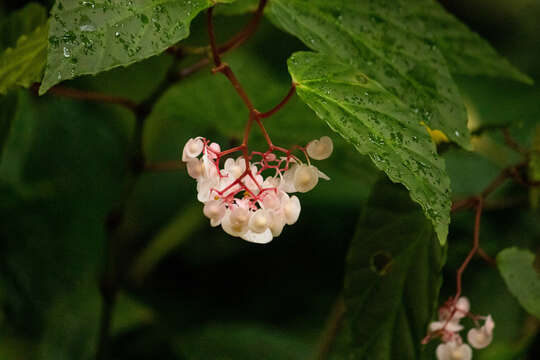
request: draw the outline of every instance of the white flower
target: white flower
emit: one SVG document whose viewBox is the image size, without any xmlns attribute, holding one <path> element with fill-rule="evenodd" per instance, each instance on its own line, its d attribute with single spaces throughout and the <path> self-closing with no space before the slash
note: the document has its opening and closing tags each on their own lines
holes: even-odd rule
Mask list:
<svg viewBox="0 0 540 360">
<path fill-rule="evenodd" d="M 438 360 L 472 360 L 472 350 L 469 345 L 465 344 L 460 344 L 456 341 L 449 341 L 451 342 L 444 343 L 439 345 L 436 350 L 436 355 Z"/>
<path fill-rule="evenodd" d="M 262 207 L 266 209 L 269 209 L 276 210 L 280 208 L 281 204 L 280 198 L 280 194 L 272 190 L 268 191 L 264 191 L 266 192 L 262 195 Z"/>
<path fill-rule="evenodd" d="M 429 325 L 429 329 L 431 332 L 435 332 L 444 328 L 444 330 L 451 332 L 458 332 L 462 330 L 463 326 L 459 324 L 459 320 L 454 320 L 454 319 L 450 321 L 444 320 L 433 322 Z"/>
<path fill-rule="evenodd" d="M 454 307 L 443 307 L 439 312 L 439 321 L 432 322 L 429 326 L 429 331 L 434 332 L 441 330 L 445 330 L 451 332 L 458 332 L 462 330 L 463 326 L 459 324 L 460 319 L 466 316 L 469 311 L 470 307 L 469 300 L 465 297 L 460 297 L 457 301 Z M 450 315 L 453 317 L 449 320 Z"/>
<path fill-rule="evenodd" d="M 285 196 L 282 200 L 282 210 L 285 221 L 288 225 L 292 225 L 298 220 L 301 209 L 301 206 L 299 200 L 296 196 L 288 197 L 285 193 L 286 199 Z"/>
<path fill-rule="evenodd" d="M 313 189 L 317 185 L 319 177 L 317 168 L 315 166 L 302 164 L 297 166 L 294 175 L 294 186 L 297 191 L 302 193 L 307 192 Z"/>
<path fill-rule="evenodd" d="M 213 191 L 219 183 L 219 179 L 214 177 L 210 177 L 206 178 L 199 178 L 197 182 L 197 199 L 201 202 L 205 203 L 217 195 L 218 194 Z"/>
<path fill-rule="evenodd" d="M 281 208 L 278 210 L 269 210 L 269 215 L 271 219 L 271 222 L 269 228 L 271 232 L 274 237 L 278 237 L 281 233 L 286 223 L 285 217 Z"/>
<path fill-rule="evenodd" d="M 271 230 L 267 228 L 264 232 L 260 233 L 256 233 L 252 231 L 248 231 L 243 235 L 241 236 L 244 240 L 255 243 L 261 244 L 265 244 L 269 242 L 273 239 L 273 236 Z"/>
<path fill-rule="evenodd" d="M 490 314 L 486 319 L 483 327 L 470 329 L 467 336 L 468 341 L 474 348 L 478 349 L 482 349 L 486 347 L 491 343 L 493 336 L 493 331 L 495 324 Z"/>
<path fill-rule="evenodd" d="M 294 181 L 294 177 L 298 166 L 297 164 L 293 164 L 291 167 L 282 174 L 278 189 L 280 190 L 287 193 L 293 193 L 297 191 L 295 187 Z"/>
<path fill-rule="evenodd" d="M 333 148 L 333 143 L 330 137 L 326 136 L 322 136 L 319 140 L 313 140 L 307 144 L 306 149 L 308 154 L 312 159 L 319 160 L 323 160 L 328 158 L 332 154 Z"/>
<path fill-rule="evenodd" d="M 195 158 L 187 161 L 186 165 L 188 174 L 193 178 L 195 179 L 199 179 L 201 177 L 205 175 L 205 169 L 203 161 L 199 159 Z"/>
<path fill-rule="evenodd" d="M 246 166 L 244 158 L 240 157 L 235 160 L 231 158 L 227 159 L 224 164 L 224 166 L 225 174 L 232 177 L 234 179 L 236 179 L 240 177 L 244 172 L 246 168 Z"/>
<path fill-rule="evenodd" d="M 456 311 L 454 312 L 453 319 L 460 319 L 466 316 L 469 312 L 470 308 L 470 304 L 469 300 L 465 297 L 460 297 L 456 303 Z"/>
<path fill-rule="evenodd" d="M 206 155 L 211 159 L 213 159 L 217 158 L 216 152 L 217 153 L 219 153 L 221 151 L 220 146 L 219 144 L 214 142 L 215 143 L 211 143 L 208 147 L 210 149 L 206 151 Z M 209 151 L 212 150 L 214 151 Z"/>
<path fill-rule="evenodd" d="M 263 209 L 258 209 L 260 210 L 255 211 L 251 217 L 248 225 L 250 230 L 255 233 L 259 234 L 265 232 L 269 227 L 271 223 L 271 219 L 269 214 L 267 210 Z"/>
<path fill-rule="evenodd" d="M 250 168 L 252 176 L 247 176 L 242 179 L 242 180 L 245 185 L 252 193 L 257 194 L 258 194 L 260 189 L 259 188 L 260 184 L 262 184 L 264 180 L 262 176 L 263 175 L 257 174 L 258 170 L 256 166 L 252 164 Z"/>
<path fill-rule="evenodd" d="M 201 137 L 194 138 L 196 139 L 191 138 L 188 140 L 183 149 L 182 158 L 183 161 L 186 162 L 199 156 L 203 150 L 204 148 L 204 144 Z"/>
<path fill-rule="evenodd" d="M 233 206 L 232 210 L 227 211 L 221 222 L 222 227 L 224 231 L 230 235 L 240 237 L 246 234 L 248 230 L 248 226 L 251 215 L 251 212 L 247 208 L 238 206 Z"/>
<path fill-rule="evenodd" d="M 221 221 L 225 215 L 227 210 L 224 202 L 220 200 L 211 200 L 206 202 L 203 211 L 204 215 L 208 217 L 211 221 L 211 226 L 215 227 L 221 224 Z"/>
</svg>

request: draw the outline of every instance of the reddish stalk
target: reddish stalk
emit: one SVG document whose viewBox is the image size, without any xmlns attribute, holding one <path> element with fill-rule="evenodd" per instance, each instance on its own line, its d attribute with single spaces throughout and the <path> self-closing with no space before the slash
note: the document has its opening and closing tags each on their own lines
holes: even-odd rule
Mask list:
<svg viewBox="0 0 540 360">
<path fill-rule="evenodd" d="M 251 20 L 244 29 L 234 36 L 228 41 L 222 45 L 218 48 L 218 52 L 222 54 L 231 50 L 237 47 L 251 37 L 256 30 L 259 24 L 262 17 L 267 0 L 260 0 L 257 8 Z"/>
<path fill-rule="evenodd" d="M 482 196 L 477 198 L 476 209 L 475 223 L 474 234 L 473 247 L 460 267 L 457 272 L 457 279 L 456 294 L 454 298 L 454 302 L 458 300 L 461 294 L 462 290 L 462 276 L 464 271 L 471 260 L 478 250 L 479 248 L 479 239 L 480 223 L 483 207 L 483 202 L 484 200 Z"/>
<path fill-rule="evenodd" d="M 134 102 L 126 98 L 108 95 L 100 93 L 65 87 L 58 85 L 49 89 L 47 93 L 57 96 L 74 99 L 94 102 L 114 104 L 122 106 L 128 109 L 133 112 L 137 112 L 137 104 Z M 40 84 L 36 83 L 37 84 L 32 85 L 31 90 L 37 94 Z"/>
<path fill-rule="evenodd" d="M 523 155 L 527 156 L 529 152 L 519 144 L 512 138 L 508 128 L 507 128 L 502 129 L 502 130 L 505 141 L 508 146 L 515 151 Z"/>
<path fill-rule="evenodd" d="M 260 113 L 258 116 L 262 119 L 269 117 L 275 114 L 276 113 L 291 99 L 295 92 L 296 88 L 296 84 L 292 81 L 291 87 L 289 91 L 282 101 L 272 109 L 264 113 Z"/>
</svg>

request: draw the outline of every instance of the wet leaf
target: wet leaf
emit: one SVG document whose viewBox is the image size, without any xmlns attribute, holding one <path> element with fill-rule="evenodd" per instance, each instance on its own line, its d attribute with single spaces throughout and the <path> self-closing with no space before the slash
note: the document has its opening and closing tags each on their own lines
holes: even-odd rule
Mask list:
<svg viewBox="0 0 540 360">
<path fill-rule="evenodd" d="M 379 0 L 365 1 L 350 1 L 342 0 L 330 2 L 323 0 L 274 0 L 269 3 L 268 13 L 273 21 L 277 25 L 301 39 L 307 46 L 316 51 L 333 56 L 337 60 L 354 68 L 372 78 L 405 103 L 416 115 L 417 122 L 424 121 L 432 130 L 440 130 L 451 140 L 466 148 L 470 148 L 466 111 L 457 87 L 450 75 L 444 58 L 441 53 L 414 32 L 409 23 L 412 20 L 404 16 L 404 4 Z"/>
<path fill-rule="evenodd" d="M 526 83 L 532 84 L 532 79 L 518 70 L 503 57 L 498 54 L 489 43 L 444 9 L 439 2 L 432 0 L 417 0 L 413 1 L 399 0 L 399 5 L 402 12 L 401 16 L 407 19 L 412 32 L 428 41 L 432 41 L 444 56 L 452 74 L 479 75 L 501 78 L 507 78 Z"/>
<path fill-rule="evenodd" d="M 157 2 L 152 0 L 124 0 L 120 1 L 102 0 L 60 0 L 52 7 L 46 70 L 39 94 L 45 93 L 49 88 L 62 81 L 86 74 L 94 74 L 120 66 L 126 66 L 160 53 L 189 35 L 189 27 L 192 20 L 197 14 L 213 5 L 216 1 L 206 0 L 165 0 Z M 235 0 L 221 0 L 216 2 L 230 2 Z"/>
<path fill-rule="evenodd" d="M 45 62 L 47 42 L 47 26 L 45 25 L 38 28 L 32 33 L 20 37 L 17 42 L 14 48 L 7 48 L 0 56 L 0 94 L 5 94 L 7 90 L 15 86 L 19 86 L 28 87 L 41 79 Z"/>
<path fill-rule="evenodd" d="M 360 359 L 379 360 L 402 359 L 433 359 L 433 354 L 422 351 L 421 340 L 424 336 L 437 304 L 439 291 L 442 281 L 441 271 L 445 260 L 444 250 L 439 244 L 430 224 L 426 220 L 417 206 L 409 200 L 406 191 L 386 181 L 377 183 L 349 249 L 346 267 L 344 297 L 346 308 L 343 327 L 329 359 Z"/>
<path fill-rule="evenodd" d="M 400 100 L 378 83 L 353 66 L 342 63 L 327 55 L 305 52 L 293 54 L 289 62 L 289 70 L 297 84 L 298 94 L 311 108 L 337 132 L 354 145 L 360 153 L 369 155 L 376 166 L 387 173 L 392 181 L 401 183 L 409 189 L 412 198 L 422 206 L 425 214 L 432 222 L 441 244 L 445 244 L 450 218 L 450 183 L 446 173 L 443 159 L 438 156 L 434 145 L 424 127 L 417 122 L 411 110 Z"/>
<path fill-rule="evenodd" d="M 497 257 L 497 265 L 502 276 L 509 290 L 518 300 L 524 309 L 538 318 L 540 318 L 540 277 L 539 273 L 535 268 L 535 255 L 527 250 L 515 247 L 508 248 L 500 252 Z"/>
</svg>

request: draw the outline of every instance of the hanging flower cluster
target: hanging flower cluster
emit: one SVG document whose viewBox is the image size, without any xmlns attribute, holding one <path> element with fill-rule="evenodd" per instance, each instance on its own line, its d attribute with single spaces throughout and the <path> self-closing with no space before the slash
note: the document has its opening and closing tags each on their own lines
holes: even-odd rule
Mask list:
<svg viewBox="0 0 540 360">
<path fill-rule="evenodd" d="M 263 153 L 254 151 L 249 154 L 245 145 L 222 151 L 220 145 L 201 137 L 189 139 L 183 148 L 182 159 L 186 164 L 188 174 L 197 181 L 198 200 L 204 203 L 203 214 L 210 219 L 211 226 L 221 226 L 226 233 L 251 242 L 264 244 L 279 236 L 286 224 L 291 225 L 297 221 L 301 208 L 299 199 L 290 193 L 311 191 L 321 178 L 329 180 L 327 176 L 310 163 L 310 159 L 321 160 L 328 158 L 333 150 L 332 140 L 325 135 L 319 139 L 311 141 L 305 148 L 294 147 L 305 154 L 307 163 L 304 163 L 289 150 L 271 145 L 268 151 Z M 243 155 L 237 159 L 227 158 L 221 168 L 223 157 L 241 151 Z M 275 155 L 280 152 L 282 156 Z"/>
<path fill-rule="evenodd" d="M 465 297 L 460 297 L 457 301 L 453 298 L 447 301 L 439 310 L 439 320 L 431 323 L 429 326 L 429 333 L 422 343 L 426 343 L 432 338 L 437 336 L 440 337 L 443 343 L 438 346 L 436 350 L 436 355 L 438 360 L 472 360 L 472 351 L 471 346 L 476 349 L 482 349 L 486 347 L 491 343 L 493 336 L 493 331 L 495 324 L 491 316 L 477 316 L 469 312 L 470 308 L 469 300 Z M 459 333 L 463 328 L 459 321 L 466 317 L 472 318 L 477 327 L 470 329 L 467 335 L 468 344 L 464 343 Z M 483 320 L 483 324 L 481 327 L 479 320 Z"/>
</svg>

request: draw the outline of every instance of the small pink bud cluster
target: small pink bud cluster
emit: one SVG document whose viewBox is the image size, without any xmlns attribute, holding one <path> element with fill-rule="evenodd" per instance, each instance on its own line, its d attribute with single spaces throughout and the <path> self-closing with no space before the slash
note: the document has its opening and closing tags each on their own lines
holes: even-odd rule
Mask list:
<svg viewBox="0 0 540 360">
<path fill-rule="evenodd" d="M 432 337 L 439 336 L 443 343 L 438 346 L 436 350 L 436 355 L 438 360 L 472 360 L 472 351 L 471 346 L 476 349 L 482 349 L 486 347 L 491 343 L 493 336 L 493 331 L 495 324 L 491 316 L 480 316 L 474 315 L 469 312 L 470 306 L 469 300 L 465 297 L 460 297 L 457 301 L 453 298 L 447 301 L 439 310 L 439 320 L 431 323 L 429 326 L 429 333 L 422 343 L 427 343 Z M 475 322 L 476 327 L 469 330 L 467 337 L 469 344 L 464 343 L 459 333 L 463 328 L 459 321 L 467 316 Z M 483 320 L 484 324 L 480 327 L 479 320 Z"/>
<path fill-rule="evenodd" d="M 324 136 L 320 139 L 311 141 L 305 148 L 297 147 L 305 154 L 308 163 L 304 164 L 288 150 L 271 145 L 270 149 L 264 153 L 258 152 L 247 153 L 247 146 L 242 146 L 222 151 L 219 145 L 201 137 L 188 140 L 183 149 L 182 159 L 186 164 L 188 174 L 197 181 L 198 200 L 204 203 L 203 213 L 210 219 L 211 226 L 221 226 L 226 233 L 254 243 L 268 243 L 275 237 L 279 236 L 286 224 L 291 225 L 297 221 L 301 208 L 299 199 L 289 193 L 310 191 L 317 185 L 319 178 L 330 179 L 309 162 L 309 158 L 320 160 L 328 158 L 332 154 L 333 144 L 329 137 Z M 228 157 L 220 168 L 220 162 L 223 157 L 235 152 L 242 152 L 244 155 L 235 159 Z M 277 157 L 276 151 L 281 152 L 285 156 Z M 263 171 L 267 177 L 263 178 Z"/>
</svg>

